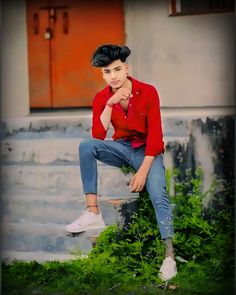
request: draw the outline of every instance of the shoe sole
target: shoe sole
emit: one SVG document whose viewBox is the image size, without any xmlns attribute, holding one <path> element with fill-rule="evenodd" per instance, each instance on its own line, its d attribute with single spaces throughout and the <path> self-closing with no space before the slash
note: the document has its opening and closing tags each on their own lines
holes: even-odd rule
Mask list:
<svg viewBox="0 0 236 295">
<path fill-rule="evenodd" d="M 79 233 L 84 232 L 88 230 L 93 229 L 105 228 L 107 226 L 105 225 L 99 225 L 95 226 L 88 226 L 84 227 L 81 229 L 77 231 L 71 231 L 66 229 L 66 232 L 71 233 Z"/>
</svg>

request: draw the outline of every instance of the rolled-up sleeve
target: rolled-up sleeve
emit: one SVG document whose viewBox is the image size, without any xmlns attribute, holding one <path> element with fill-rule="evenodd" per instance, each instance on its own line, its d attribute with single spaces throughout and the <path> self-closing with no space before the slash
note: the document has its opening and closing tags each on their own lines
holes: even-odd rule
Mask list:
<svg viewBox="0 0 236 295">
<path fill-rule="evenodd" d="M 105 139 L 107 132 L 104 127 L 101 121 L 100 117 L 105 107 L 103 101 L 102 97 L 99 97 L 99 95 L 96 95 L 94 98 L 92 106 L 93 115 L 92 116 L 92 137 L 95 138 L 103 140 Z"/>
<path fill-rule="evenodd" d="M 147 128 L 148 130 L 147 135 L 147 139 L 145 151 L 145 155 L 154 156 L 158 155 L 163 152 L 164 152 L 164 146 L 163 137 L 162 126 L 160 108 L 159 96 L 157 91 L 155 87 L 151 86 L 148 92 L 147 121 Z"/>
</svg>

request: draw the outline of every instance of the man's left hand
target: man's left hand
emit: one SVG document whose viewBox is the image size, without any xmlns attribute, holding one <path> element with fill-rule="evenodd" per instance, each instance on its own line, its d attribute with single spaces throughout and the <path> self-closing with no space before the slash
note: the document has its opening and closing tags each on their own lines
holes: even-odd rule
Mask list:
<svg viewBox="0 0 236 295">
<path fill-rule="evenodd" d="M 130 191 L 131 192 L 141 192 L 144 188 L 146 181 L 147 177 L 147 173 L 143 172 L 142 170 L 138 170 L 134 175 L 131 180 L 129 185 Z"/>
</svg>

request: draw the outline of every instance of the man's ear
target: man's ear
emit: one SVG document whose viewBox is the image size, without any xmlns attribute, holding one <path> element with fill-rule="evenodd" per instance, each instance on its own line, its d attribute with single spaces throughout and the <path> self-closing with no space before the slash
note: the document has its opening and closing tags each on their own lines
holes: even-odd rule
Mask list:
<svg viewBox="0 0 236 295">
<path fill-rule="evenodd" d="M 126 61 L 125 66 L 127 73 L 129 69 L 129 65 Z"/>
</svg>

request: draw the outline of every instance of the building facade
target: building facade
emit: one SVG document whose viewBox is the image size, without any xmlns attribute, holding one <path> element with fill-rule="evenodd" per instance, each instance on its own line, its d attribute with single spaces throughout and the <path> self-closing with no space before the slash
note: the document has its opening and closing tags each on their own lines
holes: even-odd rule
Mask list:
<svg viewBox="0 0 236 295">
<path fill-rule="evenodd" d="M 63 235 L 64 224 L 68 223 L 73 214 L 75 218 L 84 203 L 78 169 L 79 165 L 77 151 L 80 140 L 91 136 L 91 105 L 94 93 L 104 86 L 98 69 L 93 69 L 90 64 L 90 56 L 97 45 L 104 43 L 114 43 L 125 44 L 130 47 L 132 53 L 128 61 L 131 67 L 130 75 L 156 86 L 160 97 L 164 137 L 166 146 L 165 161 L 167 169 L 177 168 L 183 171 L 188 168 L 202 167 L 204 175 L 203 190 L 207 191 L 215 177 L 230 179 L 234 178 L 234 142 L 235 108 L 234 69 L 235 65 L 234 48 L 234 9 L 230 7 L 188 7 L 185 1 L 134 1 L 130 0 L 118 1 L 90 1 L 91 5 L 83 1 L 59 0 L 51 1 L 19 0 L 13 2 L 5 0 L 2 5 L 2 65 L 1 100 L 2 131 L 3 197 L 5 209 L 3 219 L 6 230 L 3 248 L 6 252 L 6 259 L 33 257 L 38 253 L 39 260 L 51 259 L 56 252 L 63 259 L 74 244 L 78 244 L 85 250 L 90 248 L 86 234 L 73 242 Z M 112 224 L 122 217 L 122 209 L 115 220 L 115 208 L 127 201 L 132 208 L 135 197 L 130 195 L 125 187 L 126 179 L 118 172 L 101 165 L 99 183 L 101 190 L 103 209 L 107 223 Z M 51 232 L 46 237 L 42 234 L 50 228 Z M 26 233 L 24 223 L 31 223 Z M 79 206 L 77 203 L 77 195 L 81 195 Z M 24 236 L 27 243 L 21 243 Z M 123 191 L 115 188 L 124 187 Z M 117 184 L 111 182 L 115 178 Z"/>
</svg>

